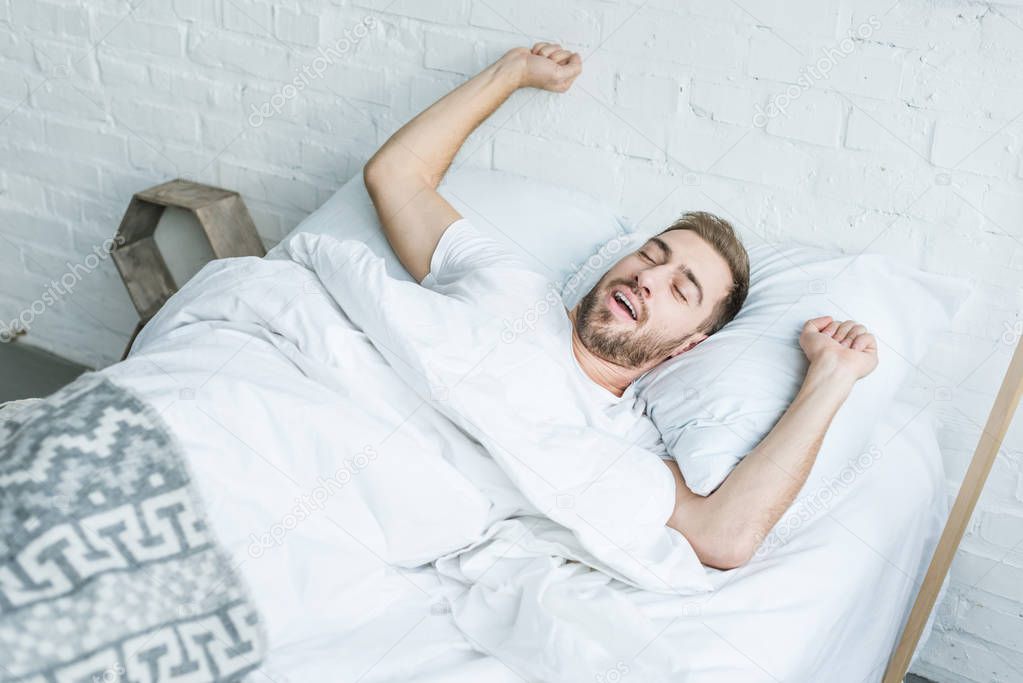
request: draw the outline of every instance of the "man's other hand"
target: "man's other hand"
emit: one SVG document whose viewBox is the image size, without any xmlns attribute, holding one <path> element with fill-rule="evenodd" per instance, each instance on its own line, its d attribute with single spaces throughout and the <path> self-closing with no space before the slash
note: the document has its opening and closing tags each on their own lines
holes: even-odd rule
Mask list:
<svg viewBox="0 0 1023 683">
<path fill-rule="evenodd" d="M 876 338 L 862 325 L 853 320 L 835 321 L 830 315 L 808 320 L 804 326 L 798 342 L 812 365 L 825 366 L 832 370 L 850 373 L 855 381 L 869 375 L 876 367 L 878 362 Z"/>
<path fill-rule="evenodd" d="M 539 42 L 530 51 L 525 48 L 517 48 L 509 51 L 503 59 L 516 63 L 520 70 L 520 87 L 533 87 L 560 93 L 567 91 L 582 70 L 582 60 L 578 53 L 563 49 L 559 44 Z"/>
</svg>

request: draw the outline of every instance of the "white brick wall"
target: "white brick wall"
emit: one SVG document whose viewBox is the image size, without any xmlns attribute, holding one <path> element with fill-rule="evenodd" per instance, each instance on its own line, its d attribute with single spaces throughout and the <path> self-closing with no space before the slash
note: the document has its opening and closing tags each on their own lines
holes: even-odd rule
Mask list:
<svg viewBox="0 0 1023 683">
<path fill-rule="evenodd" d="M 586 71 L 568 96 L 520 92 L 474 136 L 458 161 L 535 176 L 590 191 L 636 222 L 662 223 L 687 207 L 730 215 L 749 239 L 798 240 L 845 249 L 889 252 L 931 270 L 969 277 L 977 287 L 953 335 L 940 339 L 915 378 L 913 392 L 934 401 L 952 494 L 965 468 L 1023 320 L 1023 166 L 1023 2 L 989 4 L 914 0 L 737 0 L 429 0 L 133 0 L 0 0 L 0 321 L 31 312 L 26 341 L 94 366 L 116 360 L 136 319 L 110 260 L 101 261 L 65 295 L 43 301 L 58 280 L 112 234 L 132 192 L 181 174 L 241 191 L 266 242 L 274 243 L 358 170 L 378 144 L 414 113 L 508 47 L 553 37 L 584 53 Z M 941 681 L 1020 681 L 1023 659 L 1023 426 L 1013 427 L 954 568 L 954 582 L 918 671 Z"/>
</svg>

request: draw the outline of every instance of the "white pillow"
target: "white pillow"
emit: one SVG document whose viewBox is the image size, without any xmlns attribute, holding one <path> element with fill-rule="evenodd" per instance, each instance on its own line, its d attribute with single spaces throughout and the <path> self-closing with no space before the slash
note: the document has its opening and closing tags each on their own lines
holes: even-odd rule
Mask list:
<svg viewBox="0 0 1023 683">
<path fill-rule="evenodd" d="M 481 232 L 499 241 L 560 289 L 576 291 L 579 280 L 577 274 L 601 273 L 613 264 L 615 254 L 622 255 L 619 237 L 625 238 L 626 231 L 615 215 L 588 196 L 576 191 L 502 172 L 472 169 L 448 173 L 439 189 L 440 193 Z M 319 208 L 303 220 L 280 244 L 287 242 L 300 232 L 327 234 L 339 239 L 355 239 L 367 243 L 376 254 L 384 258 L 388 273 L 394 277 L 411 280 L 383 236 L 377 217 L 360 172 Z M 594 258 L 600 248 L 604 257 Z"/>
<path fill-rule="evenodd" d="M 861 321 L 879 339 L 879 367 L 859 383 L 832 423 L 805 491 L 816 487 L 863 453 L 874 427 L 913 368 L 926 355 L 936 335 L 945 332 L 970 289 L 962 281 L 913 269 L 880 254 L 848 256 L 808 247 L 764 245 L 750 248 L 751 284 L 746 304 L 732 322 L 690 351 L 650 371 L 637 382 L 637 392 L 693 492 L 705 495 L 717 488 L 735 465 L 766 435 L 796 395 L 808 365 L 798 343 L 799 332 L 807 319 L 823 315 Z"/>
</svg>

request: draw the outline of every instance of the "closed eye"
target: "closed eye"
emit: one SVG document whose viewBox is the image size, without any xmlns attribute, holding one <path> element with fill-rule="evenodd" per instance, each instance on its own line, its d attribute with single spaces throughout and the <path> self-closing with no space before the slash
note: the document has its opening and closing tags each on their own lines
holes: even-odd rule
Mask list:
<svg viewBox="0 0 1023 683">
<path fill-rule="evenodd" d="M 672 287 L 675 296 L 687 304 L 689 303 L 687 298 L 681 290 L 675 284 Z M 651 256 L 641 249 L 638 253 L 640 258 L 651 264 L 655 264 L 657 262 Z"/>
</svg>

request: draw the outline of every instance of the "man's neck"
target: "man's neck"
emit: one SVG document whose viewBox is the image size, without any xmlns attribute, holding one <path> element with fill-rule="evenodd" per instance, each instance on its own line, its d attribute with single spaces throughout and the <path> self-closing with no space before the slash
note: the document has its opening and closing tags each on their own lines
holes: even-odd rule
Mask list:
<svg viewBox="0 0 1023 683">
<path fill-rule="evenodd" d="M 576 310 L 572 309 L 568 314 L 572 324 L 572 350 L 577 362 L 582 370 L 593 382 L 616 396 L 621 397 L 630 384 L 639 376 L 636 370 L 624 367 L 613 363 L 596 355 L 585 346 L 578 334 L 576 328 Z"/>
</svg>

